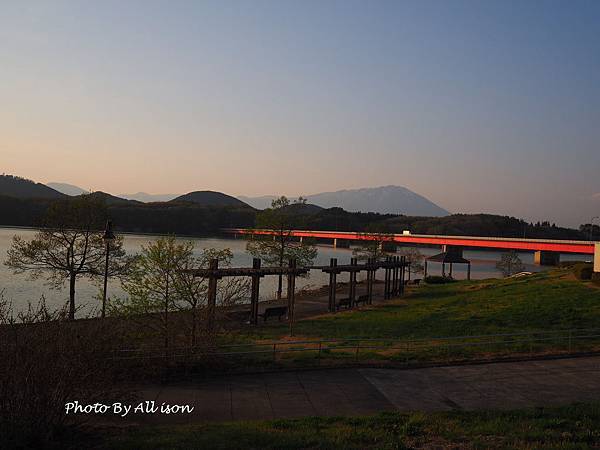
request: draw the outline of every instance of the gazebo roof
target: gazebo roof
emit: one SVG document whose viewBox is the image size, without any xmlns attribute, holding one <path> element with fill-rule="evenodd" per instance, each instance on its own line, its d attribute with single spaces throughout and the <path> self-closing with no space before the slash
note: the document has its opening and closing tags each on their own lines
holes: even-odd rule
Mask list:
<svg viewBox="0 0 600 450">
<path fill-rule="evenodd" d="M 426 257 L 427 261 L 432 261 L 442 263 L 451 263 L 470 264 L 470 261 L 460 256 L 453 252 L 443 252 L 427 258 Z"/>
</svg>

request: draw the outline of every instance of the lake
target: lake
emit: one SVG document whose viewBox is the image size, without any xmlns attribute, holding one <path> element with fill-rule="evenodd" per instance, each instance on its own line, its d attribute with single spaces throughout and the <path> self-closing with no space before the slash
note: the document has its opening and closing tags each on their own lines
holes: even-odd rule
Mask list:
<svg viewBox="0 0 600 450">
<path fill-rule="evenodd" d="M 53 289 L 45 283 L 43 279 L 33 280 L 26 274 L 15 275 L 4 263 L 13 235 L 20 235 L 28 239 L 34 236 L 36 230 L 24 229 L 0 228 L 0 289 L 5 299 L 11 301 L 15 312 L 26 309 L 29 302 L 36 304 L 43 295 L 48 306 L 55 308 L 63 306 L 68 299 L 68 287 Z M 250 267 L 253 259 L 245 250 L 246 242 L 242 239 L 208 238 L 181 238 L 194 242 L 197 251 L 203 248 L 229 248 L 233 253 L 235 266 Z M 499 259 L 502 251 L 465 250 L 464 257 L 472 261 L 472 278 L 481 279 L 501 276 L 494 266 Z M 77 282 L 76 301 L 81 308 L 79 315 L 84 315 L 97 309 L 99 305 L 100 286 L 82 278 Z M 333 248 L 329 246 L 319 246 L 316 265 L 326 265 L 332 257 L 338 258 L 338 264 L 348 263 L 352 255 L 352 249 Z M 125 234 L 124 239 L 124 247 L 129 254 L 139 253 L 141 247 L 156 239 L 158 236 Z M 323 285 L 328 282 L 328 275 L 313 270 L 308 279 L 297 279 L 297 288 Z M 261 298 L 272 298 L 276 290 L 276 277 L 265 277 L 261 282 Z M 533 264 L 533 253 L 523 253 L 519 254 L 528 271 L 540 271 L 546 268 Z M 109 283 L 108 296 L 124 298 L 125 294 L 117 281 Z M 561 261 L 589 259 L 589 255 L 567 255 L 561 255 Z M 456 265 L 453 272 L 455 278 L 466 278 L 466 268 Z M 433 248 L 418 248 L 424 255 L 429 256 L 439 253 L 441 250 Z M 439 264 L 431 263 L 429 270 L 430 275 L 439 274 L 441 269 Z M 347 281 L 348 274 L 338 277 L 338 281 Z"/>
</svg>

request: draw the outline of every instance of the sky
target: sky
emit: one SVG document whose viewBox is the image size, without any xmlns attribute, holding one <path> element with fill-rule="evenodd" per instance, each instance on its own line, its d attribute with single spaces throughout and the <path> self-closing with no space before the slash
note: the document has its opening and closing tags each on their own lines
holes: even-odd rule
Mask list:
<svg viewBox="0 0 600 450">
<path fill-rule="evenodd" d="M 300 194 L 393 184 L 407 187 L 452 212 L 487 212 L 576 226 L 600 214 L 600 1 L 501 0 L 335 1 L 326 0 L 168 1 L 14 1 L 0 1 L 0 171 L 44 182 L 64 182 L 112 193 L 178 193 L 209 189 L 235 195 Z"/>
</svg>

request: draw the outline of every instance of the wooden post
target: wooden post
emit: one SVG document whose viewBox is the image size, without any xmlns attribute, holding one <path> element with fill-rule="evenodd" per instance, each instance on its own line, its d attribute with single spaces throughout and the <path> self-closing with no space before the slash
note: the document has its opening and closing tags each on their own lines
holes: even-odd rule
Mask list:
<svg viewBox="0 0 600 450">
<path fill-rule="evenodd" d="M 367 293 L 368 299 L 367 301 L 370 306 L 372 303 L 373 285 L 375 273 L 375 271 L 370 268 L 367 271 Z M 368 265 L 374 264 L 374 258 L 370 258 L 366 261 Z"/>
<path fill-rule="evenodd" d="M 407 266 L 406 260 L 406 256 L 402 256 L 401 259 L 401 272 L 400 291 L 401 295 L 404 295 L 405 287 L 405 282 L 407 268 L 409 271 L 409 279 L 410 277 L 410 262 Z"/>
<path fill-rule="evenodd" d="M 453 263 L 450 263 L 449 273 L 449 277 L 452 278 L 453 270 Z"/>
<path fill-rule="evenodd" d="M 469 260 L 467 270 L 467 280 L 469 280 L 470 282 L 471 276 L 471 263 Z"/>
<path fill-rule="evenodd" d="M 290 336 L 293 336 L 294 311 L 295 301 L 295 280 L 296 276 L 295 272 L 288 273 L 288 286 L 287 290 L 288 304 L 288 317 L 290 332 Z M 296 269 L 296 259 L 290 259 L 289 264 L 289 269 Z"/>
<path fill-rule="evenodd" d="M 390 283 L 390 268 L 389 270 L 390 257 L 386 257 L 385 260 L 386 266 L 385 264 L 384 273 L 384 299 L 389 299 Z"/>
<path fill-rule="evenodd" d="M 393 275 L 393 296 L 397 296 L 399 293 L 399 273 L 400 269 L 399 262 L 400 259 L 399 256 L 394 256 L 393 259 L 394 264 Z"/>
<path fill-rule="evenodd" d="M 349 288 L 350 308 L 353 308 L 354 306 L 356 294 L 356 284 L 357 272 L 351 269 L 350 274 L 350 286 Z M 352 266 L 356 266 L 357 264 L 357 259 L 355 258 L 351 258 L 350 265 Z"/>
<path fill-rule="evenodd" d="M 427 278 L 427 270 L 428 266 L 427 259 L 425 259 L 424 262 L 424 279 Z"/>
<path fill-rule="evenodd" d="M 251 298 L 251 322 L 253 325 L 257 325 L 258 321 L 259 290 L 260 278 L 260 273 L 256 273 L 252 275 Z M 261 260 L 257 258 L 253 258 L 253 269 L 260 269 L 261 265 Z"/>
<path fill-rule="evenodd" d="M 336 272 L 332 270 L 329 275 L 330 275 L 329 284 L 329 312 L 336 312 L 336 280 L 337 276 Z M 330 258 L 330 267 L 335 268 L 337 265 L 337 258 Z"/>
<path fill-rule="evenodd" d="M 208 291 L 208 321 L 207 325 L 210 332 L 214 330 L 215 317 L 218 275 L 214 273 L 209 276 Z M 218 271 L 218 259 L 211 259 L 209 265 L 209 269 L 214 271 Z"/>
</svg>

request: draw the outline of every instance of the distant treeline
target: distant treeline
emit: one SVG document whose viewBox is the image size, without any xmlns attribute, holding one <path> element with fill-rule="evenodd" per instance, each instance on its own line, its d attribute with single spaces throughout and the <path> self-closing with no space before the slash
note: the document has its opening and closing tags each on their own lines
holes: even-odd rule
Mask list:
<svg viewBox="0 0 600 450">
<path fill-rule="evenodd" d="M 293 213 L 303 215 L 301 228 L 321 230 L 356 231 L 372 231 L 398 233 L 407 230 L 414 234 L 431 234 L 542 238 L 553 239 L 577 239 L 586 240 L 588 236 L 584 226 L 580 230 L 558 227 L 547 222 L 533 224 L 512 217 L 486 214 L 458 214 L 442 217 L 416 217 L 371 213 L 352 213 L 339 208 L 333 208 L 316 210 L 308 208 L 304 214 L 301 209 Z M 166 234 L 171 233 L 185 235 L 204 235 L 218 233 L 221 228 L 254 226 L 257 210 L 246 206 L 206 206 L 191 202 L 146 203 L 122 201 L 124 202 L 108 202 L 108 210 L 116 230 L 132 232 Z M 38 226 L 48 205 L 55 200 L 47 199 L 19 199 L 0 195 L 0 226 Z"/>
</svg>

